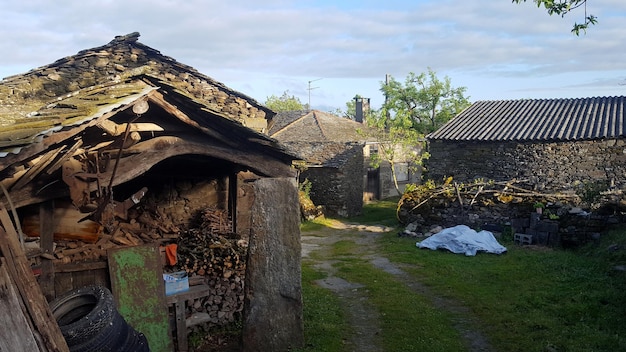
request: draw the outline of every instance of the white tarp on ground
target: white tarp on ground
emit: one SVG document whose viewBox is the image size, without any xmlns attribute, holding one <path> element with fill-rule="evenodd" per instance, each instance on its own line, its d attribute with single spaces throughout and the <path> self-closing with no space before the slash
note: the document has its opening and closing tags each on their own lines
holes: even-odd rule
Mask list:
<svg viewBox="0 0 626 352">
<path fill-rule="evenodd" d="M 492 233 L 488 231 L 484 231 L 477 232 L 465 225 L 458 225 L 458 226 L 447 228 L 439 232 L 416 244 L 417 248 L 428 248 L 434 250 L 441 249 L 445 249 L 458 254 L 462 253 L 468 256 L 475 256 L 478 251 L 483 251 L 488 253 L 501 254 L 507 251 L 506 247 L 500 245 Z"/>
</svg>

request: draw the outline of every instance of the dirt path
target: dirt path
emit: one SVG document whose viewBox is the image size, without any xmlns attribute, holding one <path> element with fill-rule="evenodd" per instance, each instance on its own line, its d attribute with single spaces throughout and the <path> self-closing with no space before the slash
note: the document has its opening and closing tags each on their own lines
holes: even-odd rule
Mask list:
<svg viewBox="0 0 626 352">
<path fill-rule="evenodd" d="M 429 288 L 417 281 L 398 266 L 392 263 L 386 258 L 380 256 L 377 247 L 377 240 L 385 232 L 391 230 L 382 226 L 367 226 L 350 224 L 334 221 L 330 227 L 322 230 L 302 233 L 302 251 L 303 261 L 312 265 L 318 270 L 326 273 L 328 278 L 316 282 L 321 286 L 329 289 L 337 295 L 345 308 L 350 322 L 354 330 L 354 334 L 345 342 L 352 351 L 360 351 L 373 352 L 382 351 L 379 321 L 379 314 L 376 310 L 368 301 L 365 287 L 358 283 L 352 283 L 335 276 L 335 271 L 333 265 L 337 260 L 331 254 L 332 245 L 336 242 L 344 240 L 349 240 L 359 244 L 359 253 L 352 253 L 367 259 L 376 267 L 393 276 L 417 294 L 427 297 L 436 308 L 447 311 L 452 317 L 452 323 L 464 340 L 467 350 L 471 352 L 484 352 L 493 351 L 487 340 L 477 328 L 478 320 L 472 315 L 470 310 L 459 302 L 435 295 Z"/>
</svg>

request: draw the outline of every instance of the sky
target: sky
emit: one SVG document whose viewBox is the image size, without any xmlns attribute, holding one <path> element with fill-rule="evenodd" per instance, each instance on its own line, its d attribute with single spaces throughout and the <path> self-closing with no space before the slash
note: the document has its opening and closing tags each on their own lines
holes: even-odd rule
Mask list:
<svg viewBox="0 0 626 352">
<path fill-rule="evenodd" d="M 380 90 L 387 74 L 402 83 L 410 72 L 418 74 L 433 69 L 439 78 L 449 77 L 453 87 L 465 87 L 469 101 L 514 99 L 573 98 L 626 95 L 626 0 L 589 0 L 585 11 L 598 17 L 598 23 L 579 36 L 570 33 L 574 22 L 584 21 L 585 8 L 579 8 L 564 17 L 551 16 L 531 2 L 515 4 L 508 0 L 343 0 L 339 1 L 291 0 L 100 0 L 96 2 L 67 0 L 0 0 L 0 78 L 23 73 L 86 49 L 104 45 L 117 36 L 139 31 L 139 41 L 262 103 L 270 96 L 281 96 L 284 92 L 317 109 L 328 111 L 346 108 L 346 103 L 356 95 L 368 98 L 375 109 L 385 100 Z"/>
</svg>

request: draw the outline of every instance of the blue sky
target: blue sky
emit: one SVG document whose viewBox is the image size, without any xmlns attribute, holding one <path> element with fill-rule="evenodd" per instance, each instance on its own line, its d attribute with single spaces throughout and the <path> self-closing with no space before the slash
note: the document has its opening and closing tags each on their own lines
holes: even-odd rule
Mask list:
<svg viewBox="0 0 626 352">
<path fill-rule="evenodd" d="M 464 86 L 471 101 L 508 99 L 580 97 L 626 95 L 626 0 L 589 0 L 586 11 L 597 16 L 600 22 L 581 37 L 570 34 L 574 21 L 583 21 L 584 9 L 580 9 L 564 17 L 550 16 L 531 2 L 517 5 L 508 0 L 336 1 L 241 0 L 237 1 L 177 0 L 103 0 L 96 2 L 65 0 L 24 0 L 20 2 L 3 0 L 0 27 L 0 78 L 21 73 L 85 49 L 106 44 L 115 36 L 137 31 L 141 33 L 140 41 L 261 102 L 271 95 L 279 96 L 286 91 L 306 103 L 311 99 L 312 107 L 327 110 L 345 107 L 345 103 L 357 94 L 370 98 L 375 108 L 384 100 L 379 88 L 388 73 L 402 82 L 409 72 L 421 73 L 431 68 L 441 77 L 448 76 L 455 87 Z"/>
</svg>

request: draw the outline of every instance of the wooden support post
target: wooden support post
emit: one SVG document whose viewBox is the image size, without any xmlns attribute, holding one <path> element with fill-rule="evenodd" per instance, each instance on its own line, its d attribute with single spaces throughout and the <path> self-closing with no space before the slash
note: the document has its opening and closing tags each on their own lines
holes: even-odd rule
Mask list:
<svg viewBox="0 0 626 352">
<path fill-rule="evenodd" d="M 41 266 L 42 270 L 42 274 L 39 278 L 42 291 L 48 302 L 52 301 L 56 297 L 54 280 L 55 278 L 55 274 L 53 261 L 46 257 L 54 254 L 53 242 L 54 230 L 54 201 L 41 202 L 39 215 L 40 217 L 40 245 L 42 252 L 47 256 L 42 258 L 42 262 Z"/>
<path fill-rule="evenodd" d="M 36 280 L 28 263 L 26 256 L 19 243 L 17 231 L 16 231 L 5 207 L 0 204 L 0 221 L 2 225 L 0 229 L 0 249 L 3 255 L 6 259 L 9 273 L 16 284 L 21 297 L 32 320 L 35 328 L 41 335 L 44 346 L 41 346 L 44 350 L 58 352 L 70 352 L 65 340 L 45 298 Z"/>
<path fill-rule="evenodd" d="M 208 296 L 210 293 L 209 287 L 205 285 L 199 285 L 195 286 L 191 286 L 188 291 L 174 294 L 166 297 L 167 304 L 174 306 L 174 310 L 176 321 L 177 345 L 177 352 L 186 352 L 189 350 L 187 333 L 187 328 L 194 325 L 204 323 L 210 321 L 209 319 L 203 319 L 194 323 L 188 324 L 186 317 L 186 302 Z"/>
<path fill-rule="evenodd" d="M 229 215 L 231 216 L 232 228 L 233 233 L 237 233 L 237 210 L 238 204 L 237 206 L 238 182 L 238 178 L 236 173 L 231 173 L 227 179 L 228 185 L 228 189 L 227 198 Z"/>
</svg>

